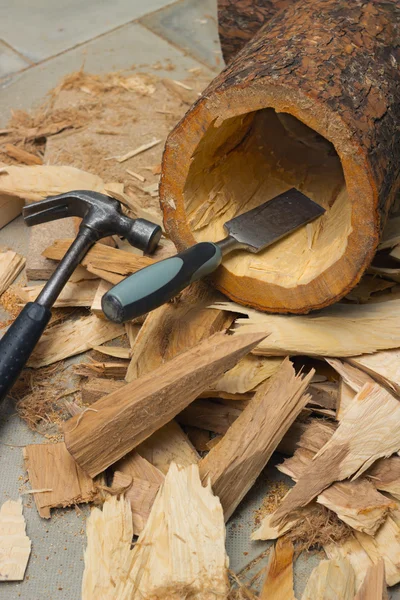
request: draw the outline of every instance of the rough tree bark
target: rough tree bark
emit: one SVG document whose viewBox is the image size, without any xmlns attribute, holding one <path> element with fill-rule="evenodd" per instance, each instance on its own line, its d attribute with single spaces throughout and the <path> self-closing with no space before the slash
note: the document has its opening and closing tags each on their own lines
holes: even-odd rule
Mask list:
<svg viewBox="0 0 400 600">
<path fill-rule="evenodd" d="M 280 10 L 284 10 L 291 4 L 299 0 L 218 0 L 218 29 L 222 52 L 226 64 L 229 64 L 236 54 L 244 47 L 263 25 L 267 22 Z"/>
<path fill-rule="evenodd" d="M 302 313 L 325 306 L 340 299 L 357 283 L 373 257 L 389 210 L 399 189 L 400 133 L 398 128 L 400 81 L 399 63 L 400 7 L 396 1 L 304 0 L 287 6 L 264 25 L 222 73 L 218 75 L 169 136 L 164 154 L 161 187 L 161 201 L 167 231 L 181 250 L 203 239 L 216 240 L 224 235 L 223 222 L 291 187 L 296 187 L 324 206 L 328 210 L 322 219 L 257 255 L 236 252 L 226 259 L 213 278 L 214 286 L 233 299 L 262 310 Z"/>
</svg>

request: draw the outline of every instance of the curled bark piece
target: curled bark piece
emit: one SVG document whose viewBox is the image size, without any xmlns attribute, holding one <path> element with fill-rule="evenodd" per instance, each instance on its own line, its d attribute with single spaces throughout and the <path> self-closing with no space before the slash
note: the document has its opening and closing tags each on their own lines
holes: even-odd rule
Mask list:
<svg viewBox="0 0 400 600">
<path fill-rule="evenodd" d="M 295 3 L 265 24 L 222 73 L 218 75 L 168 138 L 164 155 L 160 194 L 166 229 L 180 250 L 197 241 L 224 238 L 223 223 L 294 186 L 326 208 L 325 216 L 258 254 L 235 252 L 228 256 L 213 277 L 215 286 L 233 299 L 261 310 L 302 313 L 328 305 L 346 294 L 355 286 L 370 263 L 379 242 L 385 220 L 399 188 L 400 133 L 398 129 L 396 100 L 400 86 L 398 41 L 399 36 L 400 6 L 395 2 L 354 0 L 350 5 L 344 0 L 305 0 L 299 9 Z"/>
</svg>

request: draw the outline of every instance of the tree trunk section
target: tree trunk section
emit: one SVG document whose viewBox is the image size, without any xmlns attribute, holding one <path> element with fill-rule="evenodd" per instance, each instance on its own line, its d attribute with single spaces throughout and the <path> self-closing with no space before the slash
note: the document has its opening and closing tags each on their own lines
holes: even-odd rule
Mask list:
<svg viewBox="0 0 400 600">
<path fill-rule="evenodd" d="M 294 186 L 327 209 L 324 216 L 257 255 L 238 251 L 228 255 L 212 279 L 214 286 L 237 302 L 265 311 L 303 313 L 329 305 L 347 294 L 358 282 L 374 256 L 388 212 L 399 190 L 400 132 L 398 127 L 400 87 L 400 46 L 400 5 L 393 1 L 304 0 L 300 5 L 291 4 L 267 21 L 223 72 L 218 75 L 169 136 L 164 154 L 160 195 L 166 229 L 180 250 L 205 239 L 215 241 L 225 236 L 223 223 Z"/>
</svg>

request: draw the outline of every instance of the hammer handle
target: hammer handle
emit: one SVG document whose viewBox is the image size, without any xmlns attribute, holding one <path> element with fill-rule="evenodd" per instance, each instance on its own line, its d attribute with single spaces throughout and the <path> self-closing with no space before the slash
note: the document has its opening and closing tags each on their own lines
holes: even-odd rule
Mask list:
<svg viewBox="0 0 400 600">
<path fill-rule="evenodd" d="M 50 309 L 42 306 L 35 302 L 26 303 L 26 305 L 17 318 L 7 331 L 0 341 L 0 401 L 4 399 L 18 377 L 24 367 L 50 319 L 51 315 Z"/>
</svg>

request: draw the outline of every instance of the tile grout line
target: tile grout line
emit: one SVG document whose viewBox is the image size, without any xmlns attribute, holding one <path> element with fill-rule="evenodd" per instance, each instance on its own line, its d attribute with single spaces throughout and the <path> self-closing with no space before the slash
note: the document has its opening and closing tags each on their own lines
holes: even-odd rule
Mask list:
<svg viewBox="0 0 400 600">
<path fill-rule="evenodd" d="M 168 7 L 176 5 L 184 1 L 185 0 L 178 0 L 172 2 L 161 8 L 141 16 L 135 19 L 128 21 L 109 30 L 82 42 L 78 43 L 73 46 L 44 59 L 39 62 L 35 63 L 31 61 L 22 55 L 20 56 L 31 63 L 31 64 L 24 68 L 14 73 L 8 75 L 0 79 L 0 85 L 6 81 L 12 79 L 15 75 L 19 75 L 35 67 L 41 66 L 62 55 L 88 44 L 120 29 L 129 25 L 138 24 L 148 30 L 141 22 L 141 19 L 157 13 Z M 183 54 L 187 54 L 185 50 L 168 42 L 172 46 L 179 49 Z M 160 36 L 153 32 L 152 33 L 164 41 L 166 41 Z M 8 43 L 4 42 L 9 47 L 14 50 Z"/>
<path fill-rule="evenodd" d="M 10 44 L 5 40 L 1 37 L 0 42 L 2 43 L 9 49 L 26 62 L 30 64 L 30 66 L 33 66 L 38 63 L 35 63 L 16 49 Z"/>
<path fill-rule="evenodd" d="M 172 41 L 166 38 L 158 32 L 153 31 L 150 26 L 142 22 L 142 19 L 147 18 L 147 14 L 145 17 L 141 17 L 137 22 L 149 32 L 155 35 L 171 46 L 181 51 L 184 55 L 189 57 L 195 60 L 201 64 L 208 69 L 217 73 L 221 70 L 216 67 L 211 66 L 207 63 L 202 58 L 195 56 L 190 51 L 185 48 L 180 47 L 179 45 Z M 221 67 L 224 68 L 224 66 Z"/>
</svg>

